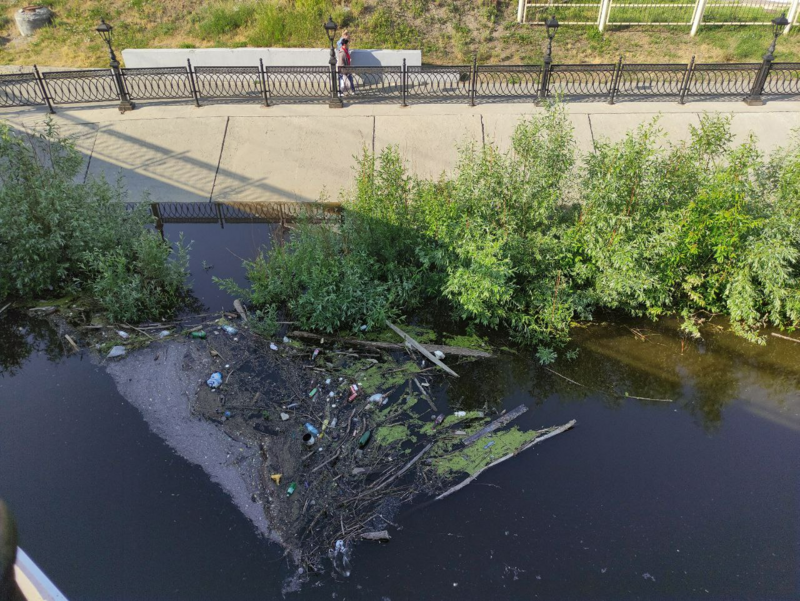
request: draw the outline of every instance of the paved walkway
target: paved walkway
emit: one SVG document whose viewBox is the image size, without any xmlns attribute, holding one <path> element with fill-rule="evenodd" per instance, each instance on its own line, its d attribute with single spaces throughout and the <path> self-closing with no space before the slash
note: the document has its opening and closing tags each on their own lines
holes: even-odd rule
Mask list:
<svg viewBox="0 0 800 601">
<path fill-rule="evenodd" d="M 540 110 L 530 104 L 492 104 L 473 107 L 458 105 L 421 105 L 404 108 L 386 105 L 358 105 L 335 110 L 316 105 L 260 107 L 250 105 L 164 106 L 145 104 L 122 116 L 115 108 L 83 106 L 61 108 L 54 118 L 64 132 L 75 136 L 78 149 L 86 156 L 86 173 L 114 178 L 122 175 L 135 201 L 148 192 L 154 202 L 317 200 L 323 195 L 332 200 L 351 184 L 355 158 L 364 148 L 375 152 L 388 145 L 398 145 L 413 172 L 432 177 L 451 170 L 457 162 L 457 145 L 471 139 L 483 144 L 492 141 L 507 149 L 515 126 L 522 116 Z M 740 140 L 751 132 L 755 133 L 764 152 L 789 142 L 791 130 L 800 128 L 800 102 L 775 102 L 759 107 L 749 107 L 739 102 L 694 102 L 683 106 L 673 103 L 574 103 L 567 106 L 580 150 L 588 151 L 596 140 L 621 138 L 629 129 L 658 117 L 668 139 L 685 139 L 703 112 L 731 114 L 733 131 Z M 38 127 L 47 114 L 38 108 L 0 109 L 0 117 L 19 129 Z"/>
</svg>

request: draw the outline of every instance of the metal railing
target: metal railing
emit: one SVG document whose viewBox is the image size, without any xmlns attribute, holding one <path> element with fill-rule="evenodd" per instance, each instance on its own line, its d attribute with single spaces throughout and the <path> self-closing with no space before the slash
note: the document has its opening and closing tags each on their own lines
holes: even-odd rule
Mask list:
<svg viewBox="0 0 800 601">
<path fill-rule="evenodd" d="M 561 0 L 554 2 L 550 0 L 518 0 L 518 22 L 523 23 L 542 23 L 546 17 L 554 15 L 562 25 L 596 25 L 601 32 L 609 26 L 685 26 L 690 28 L 691 35 L 695 35 L 701 26 L 740 25 L 771 25 L 772 19 L 785 12 L 789 22 L 784 31 L 786 35 L 800 20 L 800 0 Z"/>
<path fill-rule="evenodd" d="M 100 69 L 40 73 L 34 66 L 34 72 L 0 76 L 0 107 L 45 106 L 53 113 L 55 105 L 120 102 L 125 98 L 138 102 L 193 102 L 197 104 L 243 102 L 269 106 L 281 103 L 328 102 L 332 95 L 340 95 L 347 103 L 395 102 L 402 105 L 428 103 L 531 102 L 557 96 L 569 100 L 617 101 L 634 100 L 671 100 L 679 102 L 702 99 L 746 100 L 751 104 L 759 104 L 764 98 L 800 97 L 800 63 L 780 63 L 765 59 L 760 63 L 726 63 L 650 64 L 625 63 L 621 58 L 618 62 L 605 64 L 479 65 L 476 60 L 469 65 L 406 67 L 349 67 L 341 76 L 352 78 L 354 91 L 346 96 L 333 89 L 329 67 L 265 67 L 261 64 L 250 67 L 183 67 L 143 69 L 121 69 L 119 79 L 110 70 Z"/>
</svg>

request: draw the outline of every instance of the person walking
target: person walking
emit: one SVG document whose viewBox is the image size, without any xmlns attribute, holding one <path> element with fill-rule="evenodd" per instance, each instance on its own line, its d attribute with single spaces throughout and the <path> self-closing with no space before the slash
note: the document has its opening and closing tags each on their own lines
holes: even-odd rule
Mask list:
<svg viewBox="0 0 800 601">
<path fill-rule="evenodd" d="M 348 30 L 344 30 L 341 37 L 340 38 L 337 42 L 337 51 L 340 51 L 344 40 L 348 40 L 349 42 L 349 34 Z"/>
<path fill-rule="evenodd" d="M 349 49 L 349 39 L 343 38 L 341 48 L 337 56 L 337 67 L 339 75 L 339 91 L 344 95 L 351 95 L 354 91 L 354 84 L 353 77 L 349 70 L 352 61 Z"/>
</svg>

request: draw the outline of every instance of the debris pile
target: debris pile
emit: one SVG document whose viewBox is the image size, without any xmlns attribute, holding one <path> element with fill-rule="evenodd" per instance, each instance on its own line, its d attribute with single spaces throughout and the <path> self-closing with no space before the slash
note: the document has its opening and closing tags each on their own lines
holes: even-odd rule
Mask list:
<svg viewBox="0 0 800 601">
<path fill-rule="evenodd" d="M 244 324 L 237 330 L 224 318 L 206 329 L 208 336 L 195 344 L 206 344 L 217 366 L 210 382 L 200 390 L 191 407 L 195 414 L 219 425 L 229 436 L 259 451 L 261 460 L 258 502 L 262 503 L 268 520 L 289 553 L 305 573 L 324 570 L 327 557 L 340 574 L 349 576 L 351 547 L 355 541 L 387 541 L 398 508 L 418 495 L 445 496 L 464 486 L 481 472 L 544 438 L 574 425 L 527 432 L 514 427 L 500 430 L 528 409 L 523 405 L 493 421 L 481 411 L 463 411 L 447 414 L 445 401 L 436 398 L 444 368 L 456 378 L 456 372 L 440 360 L 466 349 L 421 345 L 415 341 L 386 350 L 383 344 L 325 338 L 294 331 L 281 341 L 269 341 L 249 332 Z M 301 337 L 315 340 L 310 347 L 296 340 Z"/>
</svg>

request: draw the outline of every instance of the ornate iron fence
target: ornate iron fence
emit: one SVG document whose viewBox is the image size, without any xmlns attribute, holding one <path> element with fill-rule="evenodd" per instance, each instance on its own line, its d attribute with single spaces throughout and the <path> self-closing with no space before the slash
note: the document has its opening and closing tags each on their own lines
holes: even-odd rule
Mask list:
<svg viewBox="0 0 800 601">
<path fill-rule="evenodd" d="M 476 64 L 453 66 L 389 67 L 351 67 L 341 74 L 336 88 L 328 66 L 296 67 L 191 67 L 121 69 L 117 79 L 111 70 L 100 69 L 40 73 L 34 66 L 34 72 L 0 76 L 0 107 L 45 105 L 53 112 L 53 105 L 122 101 L 123 97 L 136 101 L 193 101 L 199 107 L 202 103 L 251 102 L 268 106 L 279 103 L 327 102 L 335 95 L 349 103 L 396 102 L 402 105 L 426 103 L 458 103 L 540 101 L 550 97 L 561 97 L 569 101 L 589 100 L 593 101 L 672 100 L 679 102 L 707 99 L 740 100 L 747 98 L 750 104 L 762 102 L 762 98 L 800 98 L 800 63 L 695 63 L 693 58 L 689 64 L 629 64 L 620 59 L 617 63 L 489 66 Z"/>
</svg>

